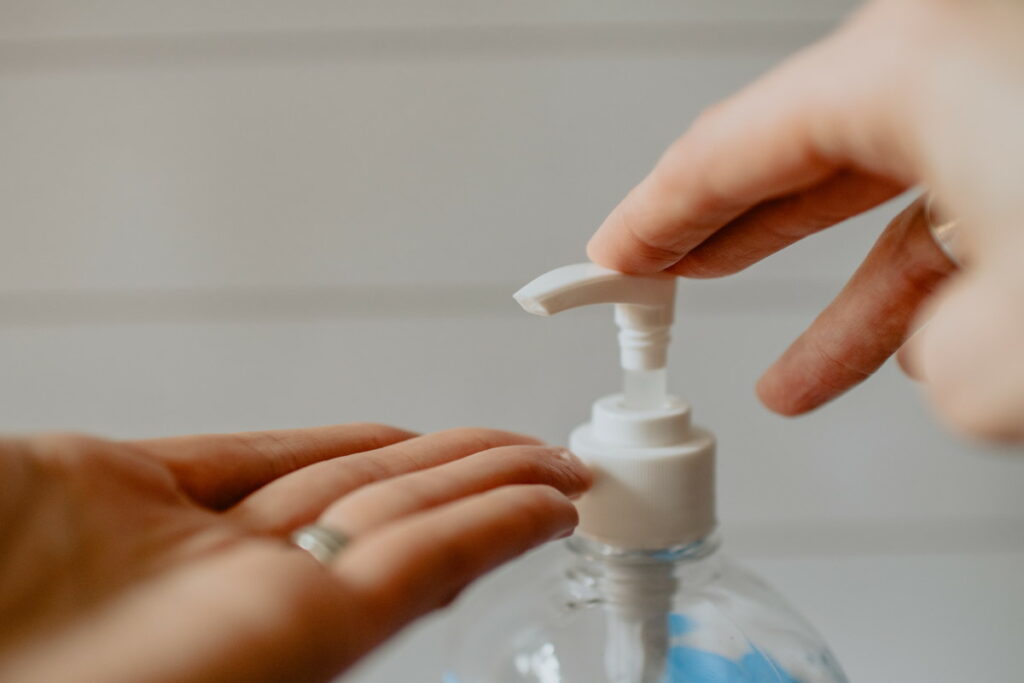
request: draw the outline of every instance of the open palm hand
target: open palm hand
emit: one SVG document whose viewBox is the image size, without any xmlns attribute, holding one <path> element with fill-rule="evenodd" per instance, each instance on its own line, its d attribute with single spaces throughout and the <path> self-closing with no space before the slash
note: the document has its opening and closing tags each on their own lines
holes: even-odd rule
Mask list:
<svg viewBox="0 0 1024 683">
<path fill-rule="evenodd" d="M 523 436 L 490 430 L 462 429 L 421 436 L 381 425 L 358 424 L 316 429 L 116 442 L 74 435 L 0 440 L 0 609 L 0 678 L 24 681 L 144 681 L 321 680 L 331 677 L 415 618 L 449 602 L 474 577 L 537 544 L 568 533 L 577 519 L 568 497 L 583 492 L 590 477 L 574 457 Z M 286 541 L 292 530 L 315 521 L 343 531 L 354 540 L 327 568 Z"/>
</svg>

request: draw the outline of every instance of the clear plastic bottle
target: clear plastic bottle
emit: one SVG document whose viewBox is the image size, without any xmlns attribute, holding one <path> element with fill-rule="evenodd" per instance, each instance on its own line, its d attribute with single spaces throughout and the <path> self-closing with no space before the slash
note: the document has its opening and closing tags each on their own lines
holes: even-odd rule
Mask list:
<svg viewBox="0 0 1024 683">
<path fill-rule="evenodd" d="M 541 550 L 466 595 L 457 608 L 445 683 L 841 683 L 847 680 L 833 654 L 815 630 L 768 585 L 717 552 L 718 540 L 713 536 L 685 546 L 661 550 L 625 551 L 577 537 Z"/>
<path fill-rule="evenodd" d="M 521 289 L 515 297 L 527 311 L 545 316 L 592 304 L 614 304 L 625 390 L 593 402 L 590 420 L 571 432 L 570 447 L 594 471 L 594 486 L 576 503 L 581 517 L 575 538 L 540 552 L 468 595 L 459 609 L 446 683 L 840 683 L 846 680 L 830 651 L 816 632 L 767 585 L 715 553 L 715 435 L 692 424 L 690 404 L 666 393 L 667 351 L 674 314 L 676 283 L 672 278 L 629 276 L 591 264 L 574 264 L 548 272 Z"/>
</svg>

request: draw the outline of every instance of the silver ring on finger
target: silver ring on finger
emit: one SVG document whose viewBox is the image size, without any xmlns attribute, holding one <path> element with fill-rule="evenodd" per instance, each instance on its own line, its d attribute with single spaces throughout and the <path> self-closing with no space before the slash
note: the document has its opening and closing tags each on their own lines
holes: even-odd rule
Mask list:
<svg viewBox="0 0 1024 683">
<path fill-rule="evenodd" d="M 330 565 L 333 560 L 351 541 L 350 537 L 337 529 L 318 524 L 312 524 L 300 528 L 292 533 L 290 539 L 294 545 L 306 551 L 323 565 Z"/>
</svg>

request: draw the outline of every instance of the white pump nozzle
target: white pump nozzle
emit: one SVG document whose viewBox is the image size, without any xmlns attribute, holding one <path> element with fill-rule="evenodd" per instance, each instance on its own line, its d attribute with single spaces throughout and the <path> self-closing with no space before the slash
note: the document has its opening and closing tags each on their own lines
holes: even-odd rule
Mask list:
<svg viewBox="0 0 1024 683">
<path fill-rule="evenodd" d="M 565 266 L 541 275 L 518 291 L 513 297 L 525 310 L 536 315 L 549 316 L 571 308 L 600 303 L 616 303 L 615 320 L 620 329 L 619 336 L 621 366 L 624 371 L 624 401 L 627 407 L 640 410 L 662 407 L 666 399 L 666 378 L 667 352 L 674 315 L 676 280 L 670 276 L 636 276 L 623 274 L 591 263 L 583 263 Z"/>
<path fill-rule="evenodd" d="M 603 303 L 631 304 L 652 309 L 667 323 L 671 324 L 675 290 L 675 278 L 671 276 L 638 276 L 625 274 L 591 263 L 580 263 L 557 268 L 536 278 L 514 294 L 514 298 L 530 313 L 547 316 L 569 309 L 590 304 Z"/>
<path fill-rule="evenodd" d="M 667 351 L 674 314 L 676 279 L 670 276 L 631 276 L 588 263 L 565 266 L 541 275 L 514 294 L 516 300 L 530 313 L 547 316 L 572 308 L 599 303 L 614 303 L 625 385 L 624 394 L 605 397 L 593 405 L 591 421 L 577 428 L 570 437 L 570 447 L 592 467 L 597 483 L 580 501 L 580 534 L 614 546 L 628 548 L 664 548 L 703 538 L 714 526 L 713 470 L 714 438 L 708 433 L 691 425 L 689 405 L 666 394 Z"/>
</svg>

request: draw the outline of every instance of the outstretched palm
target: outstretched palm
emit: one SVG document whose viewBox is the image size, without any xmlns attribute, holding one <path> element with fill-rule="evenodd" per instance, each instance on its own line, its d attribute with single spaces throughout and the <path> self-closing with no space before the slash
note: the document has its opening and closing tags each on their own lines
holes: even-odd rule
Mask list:
<svg viewBox="0 0 1024 683">
<path fill-rule="evenodd" d="M 0 441 L 0 480 L 5 483 L 0 516 L 0 677 L 26 681 L 319 680 L 332 676 L 414 618 L 445 603 L 475 576 L 536 544 L 567 532 L 576 519 L 566 496 L 581 492 L 590 481 L 575 460 L 525 437 L 488 430 L 456 430 L 423 436 L 380 425 L 349 426 L 241 435 L 188 437 L 128 443 L 66 436 Z M 353 544 L 326 569 L 286 541 L 291 530 L 318 519 L 354 537 Z"/>
</svg>

